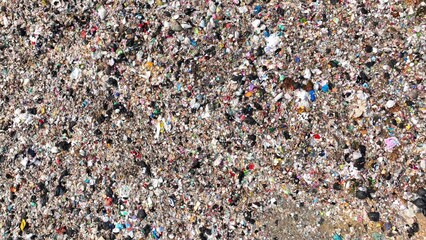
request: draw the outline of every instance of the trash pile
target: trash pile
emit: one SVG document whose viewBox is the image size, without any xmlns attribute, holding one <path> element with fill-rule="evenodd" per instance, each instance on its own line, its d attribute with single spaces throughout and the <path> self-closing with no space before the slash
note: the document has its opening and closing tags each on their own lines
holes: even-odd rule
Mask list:
<svg viewBox="0 0 426 240">
<path fill-rule="evenodd" d="M 424 239 L 422 222 L 426 216 L 426 81 L 426 2 L 422 0 L 402 1 L 307 0 L 303 1 L 221 1 L 113 0 L 91 1 L 42 0 L 38 1 L 1 1 L 0 6 L 0 170 L 0 233 L 3 239 L 291 239 L 299 236 L 308 239 L 384 239 L 389 237 Z M 280 220 L 269 217 L 274 211 L 284 214 Z M 354 223 L 362 227 L 365 232 L 355 231 Z M 275 234 L 279 229 L 286 229 L 286 233 Z"/>
</svg>

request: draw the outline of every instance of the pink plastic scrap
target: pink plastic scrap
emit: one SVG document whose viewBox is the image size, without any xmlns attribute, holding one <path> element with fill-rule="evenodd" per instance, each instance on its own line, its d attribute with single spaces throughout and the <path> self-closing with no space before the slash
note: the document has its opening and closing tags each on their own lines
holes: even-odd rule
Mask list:
<svg viewBox="0 0 426 240">
<path fill-rule="evenodd" d="M 396 137 L 391 137 L 387 139 L 385 139 L 386 148 L 385 146 L 386 151 L 392 151 L 396 146 L 400 145 L 400 144 Z"/>
</svg>

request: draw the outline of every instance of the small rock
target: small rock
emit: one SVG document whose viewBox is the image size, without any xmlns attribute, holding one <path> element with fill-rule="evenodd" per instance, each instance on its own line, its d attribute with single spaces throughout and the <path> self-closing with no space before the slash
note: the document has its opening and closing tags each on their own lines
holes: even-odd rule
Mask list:
<svg viewBox="0 0 426 240">
<path fill-rule="evenodd" d="M 312 74 L 311 75 L 311 71 L 309 69 L 305 69 L 303 76 L 305 79 L 310 79 Z"/>
<path fill-rule="evenodd" d="M 370 212 L 366 215 L 368 215 L 368 217 L 371 221 L 378 222 L 380 219 L 380 213 L 376 212 Z"/>
<path fill-rule="evenodd" d="M 145 219 L 147 216 L 147 214 L 144 209 L 140 209 L 137 214 L 137 217 L 141 219 Z"/>
<path fill-rule="evenodd" d="M 365 48 L 365 50 L 367 53 L 371 53 L 373 51 L 373 47 L 371 45 L 367 45 Z"/>
<path fill-rule="evenodd" d="M 27 108 L 27 112 L 33 115 L 35 115 L 37 112 L 36 108 L 29 108 L 28 110 Z"/>
<path fill-rule="evenodd" d="M 182 26 L 177 22 L 178 21 L 172 20 L 170 24 L 170 28 L 174 31 L 181 31 L 183 30 Z"/>
<path fill-rule="evenodd" d="M 27 158 L 23 158 L 20 162 L 24 167 L 27 166 L 28 162 L 28 159 Z"/>
<path fill-rule="evenodd" d="M 423 188 L 419 188 L 421 189 L 418 189 L 416 193 L 420 196 L 425 197 L 426 197 L 426 189 Z"/>
<path fill-rule="evenodd" d="M 422 160 L 420 163 L 420 168 L 424 170 L 426 170 L 426 160 Z"/>
<path fill-rule="evenodd" d="M 107 82 L 109 84 L 113 86 L 114 87 L 118 87 L 118 83 L 116 79 L 112 78 L 109 78 Z"/>
<path fill-rule="evenodd" d="M 359 199 L 363 200 L 369 197 L 369 194 L 365 191 L 357 190 L 355 196 Z"/>
<path fill-rule="evenodd" d="M 252 22 L 252 26 L 255 28 L 259 27 L 259 26 L 261 22 L 259 19 L 257 19 Z"/>
<path fill-rule="evenodd" d="M 355 151 L 352 155 L 353 160 L 356 160 L 362 157 L 363 157 L 361 153 L 359 152 L 361 151 Z"/>
<path fill-rule="evenodd" d="M 55 192 L 55 196 L 60 196 L 66 193 L 66 191 L 65 187 L 61 184 L 60 184 L 56 187 Z"/>
<path fill-rule="evenodd" d="M 194 8 L 186 8 L 184 11 L 184 12 L 186 15 L 190 15 L 196 10 Z"/>
<path fill-rule="evenodd" d="M 336 182 L 333 184 L 333 188 L 334 190 L 338 190 L 338 191 L 342 190 L 342 187 L 340 183 Z"/>
<path fill-rule="evenodd" d="M 187 23 L 182 23 L 181 25 L 183 29 L 189 29 L 193 27 L 189 24 Z"/>
<path fill-rule="evenodd" d="M 415 205 L 419 208 L 426 209 L 426 203 L 425 199 L 419 198 L 413 201 L 414 206 Z"/>
<path fill-rule="evenodd" d="M 74 80 L 79 78 L 81 75 L 81 70 L 79 68 L 75 68 L 72 72 L 70 76 L 70 78 Z"/>
<path fill-rule="evenodd" d="M 392 100 L 390 100 L 386 102 L 385 107 L 388 109 L 393 107 L 394 105 L 395 107 L 396 102 Z"/>
<path fill-rule="evenodd" d="M 34 158 L 36 155 L 36 153 L 33 149 L 29 148 L 27 152 L 30 156 Z"/>
<path fill-rule="evenodd" d="M 57 146 L 58 147 L 62 149 L 64 151 L 69 151 L 69 150 L 71 147 L 71 143 L 69 143 L 65 141 L 62 141 L 58 143 Z"/>
<path fill-rule="evenodd" d="M 52 147 L 50 151 L 53 153 L 58 153 L 59 151 L 57 147 Z"/>
<path fill-rule="evenodd" d="M 30 83 L 30 80 L 28 79 L 24 79 L 23 81 L 23 85 L 26 86 Z"/>
<path fill-rule="evenodd" d="M 98 15 L 101 20 L 102 20 L 104 19 L 106 15 L 106 11 L 104 7 L 102 5 L 98 10 Z"/>
</svg>

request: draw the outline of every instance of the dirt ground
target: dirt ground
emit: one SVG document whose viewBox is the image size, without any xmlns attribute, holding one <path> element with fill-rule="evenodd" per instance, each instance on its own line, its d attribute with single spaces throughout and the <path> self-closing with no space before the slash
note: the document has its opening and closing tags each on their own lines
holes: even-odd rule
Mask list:
<svg viewBox="0 0 426 240">
<path fill-rule="evenodd" d="M 401 240 L 405 239 L 420 240 L 426 239 L 426 217 L 419 213 L 416 216 L 419 225 L 420 231 L 415 234 L 412 238 L 409 238 L 405 229 L 398 230 L 401 233 L 394 236 L 389 236 L 387 232 L 383 232 L 382 227 L 384 223 L 374 223 L 366 219 L 363 220 L 356 217 L 363 213 L 349 212 L 342 212 L 332 216 L 327 216 L 317 209 L 309 209 L 306 207 L 299 208 L 295 203 L 286 203 L 285 206 L 275 208 L 264 215 L 261 222 L 265 227 L 265 231 L 268 232 L 269 239 L 283 240 L 290 239 L 333 239 L 333 235 L 337 232 L 341 235 L 343 239 L 352 239 L 379 240 L 390 239 Z"/>
</svg>

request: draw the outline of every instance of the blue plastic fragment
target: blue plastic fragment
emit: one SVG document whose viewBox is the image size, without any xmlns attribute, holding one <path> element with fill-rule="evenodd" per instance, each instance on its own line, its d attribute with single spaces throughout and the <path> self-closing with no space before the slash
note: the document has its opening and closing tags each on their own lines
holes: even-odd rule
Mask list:
<svg viewBox="0 0 426 240">
<path fill-rule="evenodd" d="M 258 7 L 257 5 L 254 9 L 254 13 L 256 14 L 259 14 L 262 9 L 262 7 L 258 5 Z"/>
<path fill-rule="evenodd" d="M 311 90 L 309 91 L 310 99 L 313 103 L 316 99 L 315 92 L 314 90 Z"/>
<path fill-rule="evenodd" d="M 333 240 L 343 240 L 341 236 L 339 234 L 335 233 L 333 236 Z"/>
<path fill-rule="evenodd" d="M 265 30 L 264 33 L 263 33 L 265 37 L 269 37 L 270 35 L 269 31 Z"/>
<path fill-rule="evenodd" d="M 321 90 L 324 92 L 328 92 L 329 91 L 329 87 L 328 84 L 326 84 L 322 86 Z"/>
</svg>

